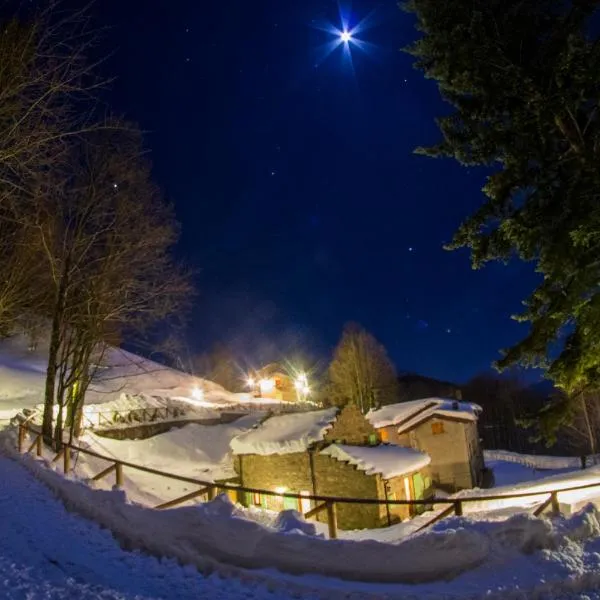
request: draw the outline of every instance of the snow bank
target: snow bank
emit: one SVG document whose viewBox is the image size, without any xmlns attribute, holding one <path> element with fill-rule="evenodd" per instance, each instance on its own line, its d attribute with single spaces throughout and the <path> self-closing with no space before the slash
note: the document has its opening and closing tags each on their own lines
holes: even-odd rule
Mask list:
<svg viewBox="0 0 600 600">
<path fill-rule="evenodd" d="M 441 398 L 426 398 L 418 400 L 405 402 L 388 405 L 376 410 L 372 410 L 365 416 L 375 428 L 379 428 L 394 425 L 401 425 L 401 430 L 406 430 L 421 421 L 433 415 L 452 416 L 458 416 L 462 419 L 475 421 L 482 409 L 476 404 Z"/>
<path fill-rule="evenodd" d="M 278 531 L 284 533 L 305 534 L 303 535 L 316 536 L 317 534 L 317 529 L 314 523 L 307 522 L 304 518 L 302 514 L 295 510 L 289 509 L 280 512 L 274 523 L 274 528 Z"/>
<path fill-rule="evenodd" d="M 566 457 L 539 455 L 530 455 L 517 453 L 504 450 L 484 450 L 484 457 L 486 462 L 496 460 L 517 463 L 535 469 L 544 470 L 567 469 L 574 469 L 581 468 L 581 457 Z M 600 455 L 586 457 L 589 464 L 598 464 L 600 461 Z"/>
<path fill-rule="evenodd" d="M 138 440 L 120 440 L 104 437 L 88 432 L 81 439 L 82 446 L 100 454 L 136 464 L 146 465 L 162 471 L 207 481 L 225 480 L 234 476 L 233 460 L 229 444 L 234 437 L 246 431 L 256 424 L 264 416 L 258 413 L 253 413 L 230 423 L 208 426 L 193 423 L 146 439 Z M 164 478 L 153 476 L 149 477 L 142 472 L 127 469 L 127 475 L 133 486 L 153 492 L 152 504 L 172 499 L 177 482 Z M 77 466 L 83 470 L 91 457 L 81 455 Z M 93 459 L 89 475 L 97 466 Z"/>
<path fill-rule="evenodd" d="M 284 454 L 304 451 L 315 442 L 322 441 L 326 433 L 336 419 L 337 408 L 331 408 L 325 410 L 274 416 L 266 420 L 259 426 L 239 436 L 231 441 L 231 448 L 235 454 L 257 454 L 261 455 Z"/>
<path fill-rule="evenodd" d="M 428 465 L 431 461 L 430 456 L 414 449 L 384 444 L 372 447 L 366 446 L 354 446 L 333 444 L 322 450 L 321 454 L 330 456 L 340 461 L 347 462 L 370 475 L 375 474 L 381 474 L 384 479 L 388 479 L 417 471 Z"/>
<path fill-rule="evenodd" d="M 272 568 L 295 574 L 317 574 L 361 581 L 412 583 L 450 578 L 481 563 L 490 552 L 490 538 L 464 527 L 420 535 L 394 546 L 373 541 L 326 540 L 310 535 L 277 531 L 241 516 L 225 497 L 195 507 L 158 511 L 126 503 L 124 493 L 93 490 L 81 483 L 67 480 L 28 457 L 23 457 L 23 463 L 61 498 L 68 508 L 107 527 L 129 549 L 139 549 L 155 555 L 169 557 L 204 568 L 213 560 L 239 567 L 255 569 Z M 13 453 L 12 442 L 3 439 L 5 453 Z"/>
<path fill-rule="evenodd" d="M 494 511 L 509 508 L 530 508 L 547 500 L 550 491 L 558 490 L 558 500 L 563 509 L 575 510 L 581 507 L 584 502 L 595 500 L 600 502 L 600 465 L 583 470 L 572 471 L 541 478 L 534 481 L 527 481 L 512 485 L 501 486 L 483 490 L 476 488 L 469 490 L 463 490 L 453 495 L 453 498 L 481 497 L 483 499 L 477 501 L 464 503 L 462 509 L 466 512 Z M 486 500 L 487 496 L 511 495 L 519 493 L 529 493 L 533 495 L 520 498 L 506 498 Z M 586 485 L 595 486 L 586 489 L 562 492 L 559 490 Z"/>
</svg>

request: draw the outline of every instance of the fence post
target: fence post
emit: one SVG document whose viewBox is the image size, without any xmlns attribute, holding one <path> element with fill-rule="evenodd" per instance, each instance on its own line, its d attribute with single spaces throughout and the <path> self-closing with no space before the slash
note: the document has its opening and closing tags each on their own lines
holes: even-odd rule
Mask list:
<svg viewBox="0 0 600 600">
<path fill-rule="evenodd" d="M 557 491 L 553 491 L 552 493 L 551 491 L 551 503 L 552 509 L 555 514 L 559 514 L 560 512 L 560 508 L 558 500 L 558 493 Z"/>
<path fill-rule="evenodd" d="M 123 487 L 123 478 L 122 463 L 116 461 L 115 466 L 116 487 L 121 488 Z"/>
<path fill-rule="evenodd" d="M 328 520 L 328 524 L 329 534 L 330 539 L 337 539 L 337 514 L 335 502 L 327 501 L 326 506 Z"/>
<path fill-rule="evenodd" d="M 456 500 L 455 502 L 454 500 L 454 511 L 456 516 L 463 516 L 463 510 L 462 503 L 460 500 Z"/>
<path fill-rule="evenodd" d="M 216 487 L 212 486 L 210 487 L 209 488 L 207 494 L 208 501 L 213 501 L 216 496 Z"/>
<path fill-rule="evenodd" d="M 43 439 L 41 434 L 37 437 L 36 444 L 36 455 L 39 457 L 43 456 L 42 455 L 42 443 Z"/>
<path fill-rule="evenodd" d="M 63 460 L 63 469 L 65 476 L 70 470 L 70 463 L 71 453 L 70 455 L 71 450 L 70 447 L 66 446 L 64 447 Z"/>
</svg>

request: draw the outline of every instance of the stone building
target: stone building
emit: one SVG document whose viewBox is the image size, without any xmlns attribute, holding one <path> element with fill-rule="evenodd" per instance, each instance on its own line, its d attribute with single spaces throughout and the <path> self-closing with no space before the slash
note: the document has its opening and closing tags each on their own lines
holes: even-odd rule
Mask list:
<svg viewBox="0 0 600 600">
<path fill-rule="evenodd" d="M 449 492 L 480 486 L 482 482 L 484 467 L 483 453 L 481 448 L 477 425 L 478 416 L 481 412 L 481 408 L 474 404 L 450 399 L 434 398 L 427 398 L 419 400 L 389 405 L 368 413 L 367 418 L 379 434 L 383 441 L 405 447 L 413 448 L 426 453 L 431 457 L 430 470 L 434 486 Z"/>
<path fill-rule="evenodd" d="M 273 416 L 255 428 L 235 438 L 231 443 L 240 484 L 245 487 L 271 490 L 279 493 L 290 492 L 308 496 L 313 495 L 387 500 L 423 498 L 430 492 L 431 481 L 428 470 L 429 456 L 417 450 L 382 443 L 376 430 L 353 404 L 341 410 L 334 408 L 310 412 Z M 337 510 L 339 527 L 343 529 L 371 528 L 389 524 L 412 515 L 407 506 L 359 505 L 338 503 Z M 314 507 L 312 501 L 249 493 L 245 499 L 246 504 L 260 506 L 269 510 L 295 509 L 304 514 Z"/>
</svg>

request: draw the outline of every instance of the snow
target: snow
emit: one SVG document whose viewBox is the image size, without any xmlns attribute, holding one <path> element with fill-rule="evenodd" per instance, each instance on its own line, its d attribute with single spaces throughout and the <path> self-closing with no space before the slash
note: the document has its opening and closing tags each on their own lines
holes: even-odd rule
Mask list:
<svg viewBox="0 0 600 600">
<path fill-rule="evenodd" d="M 571 511 L 577 510 L 587 502 L 592 501 L 600 501 L 600 465 L 583 470 L 569 470 L 538 478 L 534 481 L 530 480 L 483 490 L 476 488 L 459 492 L 453 496 L 457 498 L 482 497 L 523 493 L 529 493 L 533 495 L 520 498 L 508 498 L 476 501 L 464 503 L 463 509 L 465 512 L 496 511 L 506 509 L 528 509 L 540 504 L 548 499 L 549 492 L 553 490 L 559 490 L 558 499 L 562 510 Z M 568 488 L 588 485 L 589 484 L 597 484 L 597 486 L 586 489 L 571 491 L 560 491 Z"/>
<path fill-rule="evenodd" d="M 193 423 L 143 440 L 118 440 L 87 432 L 81 438 L 81 446 L 99 454 L 135 464 L 148 466 L 161 471 L 207 482 L 223 481 L 235 476 L 231 451 L 229 446 L 231 439 L 251 428 L 264 416 L 260 413 L 252 413 L 230 423 L 207 426 Z M 131 469 L 124 469 L 124 487 L 130 500 L 149 506 L 154 506 L 181 496 L 195 489 L 193 485 Z M 81 453 L 73 466 L 75 475 L 84 479 L 90 478 L 108 466 L 109 462 Z M 101 489 L 112 485 L 112 480 L 94 484 Z"/>
<path fill-rule="evenodd" d="M 86 395 L 84 411 L 89 420 L 95 423 L 97 413 L 118 413 L 146 408 L 164 407 L 173 401 L 187 405 L 189 410 L 209 416 L 210 410 L 220 410 L 235 409 L 239 407 L 260 409 L 264 405 L 280 405 L 280 402 L 267 399 L 255 398 L 248 394 L 231 393 L 215 383 L 168 367 L 116 347 L 108 347 Z M 8 421 L 22 410 L 39 408 L 43 404 L 48 346 L 47 340 L 42 339 L 36 349 L 31 349 L 28 338 L 22 334 L 0 339 L 0 421 Z"/>
<path fill-rule="evenodd" d="M 445 519 L 430 530 L 387 545 L 373 540 L 326 540 L 314 534 L 320 529 L 293 511 L 280 512 L 269 526 L 248 519 L 248 512 L 234 505 L 224 496 L 200 506 L 157 511 L 126 503 L 124 493 L 99 491 L 62 477 L 31 457 L 19 457 L 22 466 L 0 455 L 0 511 L 10 528 L 0 539 L 0 597 L 7 598 L 132 598 L 213 598 L 250 599 L 313 598 L 464 599 L 539 598 L 575 600 L 577 594 L 600 588 L 600 514 L 590 505 L 574 516 L 552 520 L 520 514 L 499 522 L 468 517 Z M 14 456 L 14 437 L 2 436 L 0 448 L 6 455 Z M 109 533 L 99 526 L 106 527 L 123 547 L 134 552 L 123 552 Z M 68 513 L 45 485 L 69 507 Z M 85 521 L 73 512 L 95 520 L 99 525 Z M 205 578 L 196 571 L 219 573 Z M 190 566 L 181 568 L 174 560 Z"/>
<path fill-rule="evenodd" d="M 323 440 L 326 433 L 336 419 L 337 407 L 324 410 L 275 416 L 271 417 L 255 428 L 233 439 L 230 444 L 234 454 L 255 454 L 264 455 L 303 452 L 312 444 Z"/>
<path fill-rule="evenodd" d="M 379 428 L 394 425 L 400 425 L 399 432 L 406 430 L 432 415 L 452 416 L 467 420 L 476 421 L 478 416 L 482 409 L 476 404 L 441 398 L 425 398 L 417 400 L 388 405 L 376 410 L 372 410 L 365 416 L 375 428 Z"/>
<path fill-rule="evenodd" d="M 430 456 L 415 449 L 383 444 L 376 446 L 354 446 L 333 444 L 322 450 L 320 454 L 331 456 L 337 460 L 346 462 L 357 467 L 360 471 L 365 471 L 367 475 L 380 474 L 385 480 L 417 471 L 428 465 L 431 460 Z"/>
<path fill-rule="evenodd" d="M 254 576 L 240 572 L 238 577 L 224 577 L 227 573 L 226 569 L 203 575 L 193 565 L 181 566 L 174 560 L 158 558 L 135 551 L 123 550 L 108 530 L 93 522 L 83 519 L 68 511 L 44 484 L 34 478 L 17 463 L 5 457 L 0 457 L 0 511 L 4 525 L 0 539 L 0 597 L 7 600 L 69 600 L 73 598 L 84 600 L 145 600 L 155 599 L 196 600 L 201 597 L 219 600 L 257 600 L 267 598 L 274 600 L 290 600 L 293 594 L 265 580 L 258 582 Z"/>
<path fill-rule="evenodd" d="M 153 511 L 125 503 L 123 493 L 95 491 L 60 476 L 27 456 L 21 464 L 0 456 L 0 512 L 11 526 L 0 539 L 0 598 L 98 598 L 131 600 L 148 598 L 179 599 L 206 598 L 239 600 L 305 598 L 423 599 L 428 600 L 456 599 L 491 600 L 529 598 L 575 600 L 578 594 L 591 593 L 600 586 L 600 515 L 592 505 L 572 517 L 549 521 L 520 514 L 502 523 L 476 522 L 468 518 L 447 519 L 432 530 L 397 544 L 325 540 L 298 529 L 301 516 L 281 513 L 277 530 L 248 521 L 224 496 L 197 508 Z M 376 578 L 380 583 L 346 581 L 325 575 L 333 572 L 353 580 Z M 78 514 L 94 519 L 98 524 L 82 519 Z M 10 446 L 4 445 L 3 452 L 12 454 Z M 262 569 L 255 566 L 267 563 L 270 568 Z"/>
<path fill-rule="evenodd" d="M 538 455 L 530 455 L 517 453 L 504 450 L 485 450 L 484 455 L 485 461 L 502 461 L 516 463 L 535 469 L 544 470 L 567 469 L 577 469 L 581 468 L 581 461 L 580 457 L 569 457 Z M 597 464 L 600 458 L 600 455 L 586 457 L 587 464 Z"/>
</svg>

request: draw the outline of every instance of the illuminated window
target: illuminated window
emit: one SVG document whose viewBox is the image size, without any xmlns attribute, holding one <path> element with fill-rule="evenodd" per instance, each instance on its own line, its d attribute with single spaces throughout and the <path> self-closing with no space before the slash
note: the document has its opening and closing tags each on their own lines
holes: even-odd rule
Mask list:
<svg viewBox="0 0 600 600">
<path fill-rule="evenodd" d="M 378 437 L 376 433 L 369 434 L 368 441 L 369 445 L 374 446 L 378 444 Z"/>
<path fill-rule="evenodd" d="M 275 378 L 275 385 L 276 389 L 281 390 L 283 386 L 282 381 L 280 378 Z"/>
<path fill-rule="evenodd" d="M 254 505 L 259 506 L 261 505 L 261 497 L 260 493 L 254 493 L 253 496 L 253 501 Z"/>
<path fill-rule="evenodd" d="M 387 430 L 386 429 L 382 429 L 380 432 L 381 440 L 383 442 L 387 442 L 389 439 L 389 434 Z"/>
<path fill-rule="evenodd" d="M 444 426 L 443 422 L 435 422 L 431 424 L 431 430 L 433 435 L 437 435 L 445 433 L 444 432 Z"/>
</svg>

